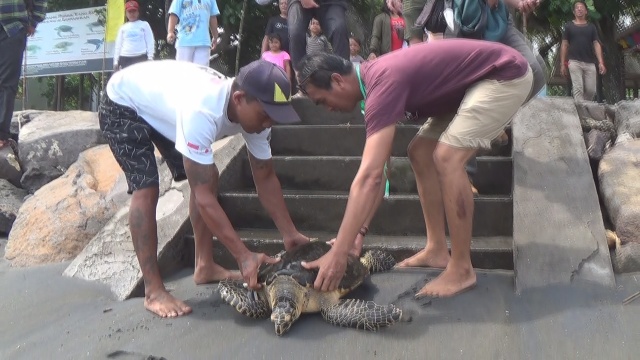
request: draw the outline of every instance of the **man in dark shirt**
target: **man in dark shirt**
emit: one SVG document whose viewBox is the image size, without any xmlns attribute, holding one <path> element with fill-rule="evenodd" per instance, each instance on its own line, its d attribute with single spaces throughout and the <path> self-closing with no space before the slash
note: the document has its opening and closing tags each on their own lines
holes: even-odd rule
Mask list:
<svg viewBox="0 0 640 360">
<path fill-rule="evenodd" d="M 594 24 L 588 23 L 587 18 L 588 11 L 585 2 L 581 1 L 574 2 L 574 20 L 565 24 L 561 49 L 561 74 L 566 77 L 568 72 L 572 82 L 572 93 L 574 100 L 579 101 L 583 100 L 592 101 L 596 93 L 597 75 L 597 70 L 601 74 L 606 74 L 606 68 L 603 59 L 601 46 L 599 42 L 597 30 Z M 598 66 L 596 71 L 596 62 L 597 61 Z"/>
<path fill-rule="evenodd" d="M 447 267 L 441 275 L 424 286 L 417 295 L 445 297 L 455 295 L 474 286 L 477 279 L 470 260 L 470 247 L 473 212 L 473 198 L 464 166 L 479 148 L 489 148 L 491 142 L 505 127 L 527 98 L 532 88 L 533 76 L 526 59 L 516 50 L 502 44 L 475 40 L 450 39 L 416 45 L 404 50 L 387 54 L 372 62 L 356 64 L 329 54 L 320 54 L 305 58 L 298 69 L 299 89 L 315 102 L 335 111 L 349 112 L 363 100 L 366 129 L 366 139 L 360 167 L 352 184 L 343 221 L 331 250 L 318 260 L 303 265 L 308 268 L 320 268 L 314 287 L 321 290 L 335 289 L 344 274 L 348 253 L 352 252 L 357 233 L 367 235 L 367 222 L 376 210 L 376 199 L 379 195 L 385 163 L 391 152 L 396 122 L 405 119 L 405 111 L 421 118 L 433 117 L 419 131 L 409 146 L 408 153 L 416 178 L 428 234 L 427 246 L 420 253 L 425 266 Z M 445 213 L 451 239 L 451 257 L 448 251 L 445 235 Z"/>
<path fill-rule="evenodd" d="M 26 1 L 22 0 L 9 0 L 0 2 L 0 121 L 0 150 L 9 144 L 10 134 L 10 126 L 21 70 L 27 37 L 33 35 L 38 24 L 43 21 L 46 15 L 47 1 L 41 0 Z M 30 3 L 29 9 L 25 4 Z"/>
<path fill-rule="evenodd" d="M 268 21 L 265 31 L 265 35 L 262 42 L 261 51 L 263 53 L 269 50 L 268 35 L 275 33 L 279 35 L 281 39 L 281 50 L 290 53 L 289 48 L 289 35 L 287 19 L 287 0 L 279 0 L 279 6 L 280 14 L 276 16 L 271 17 Z"/>
<path fill-rule="evenodd" d="M 314 18 L 318 19 L 323 33 L 331 43 L 334 53 L 348 60 L 349 58 L 349 33 L 347 27 L 346 18 L 347 0 L 289 0 L 288 16 L 288 24 L 290 35 L 290 55 L 294 70 L 306 53 L 307 33 L 311 19 Z"/>
</svg>

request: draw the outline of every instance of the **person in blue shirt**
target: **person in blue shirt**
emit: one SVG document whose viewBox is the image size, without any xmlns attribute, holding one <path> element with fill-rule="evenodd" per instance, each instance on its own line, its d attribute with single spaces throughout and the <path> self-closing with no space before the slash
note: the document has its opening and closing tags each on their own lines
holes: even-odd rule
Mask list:
<svg viewBox="0 0 640 360">
<path fill-rule="evenodd" d="M 209 66 L 210 51 L 215 48 L 218 40 L 218 29 L 217 16 L 220 14 L 216 0 L 174 0 L 171 5 L 169 10 L 169 14 L 167 42 L 171 44 L 176 43 L 176 60 L 193 62 L 205 66 Z"/>
</svg>

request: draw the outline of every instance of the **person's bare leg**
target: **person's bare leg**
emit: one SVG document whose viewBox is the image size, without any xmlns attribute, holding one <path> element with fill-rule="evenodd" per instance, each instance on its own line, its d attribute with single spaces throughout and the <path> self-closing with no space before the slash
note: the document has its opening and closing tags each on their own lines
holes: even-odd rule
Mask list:
<svg viewBox="0 0 640 360">
<path fill-rule="evenodd" d="M 447 297 L 454 296 L 476 285 L 476 275 L 471 263 L 470 250 L 474 204 L 472 194 L 464 167 L 465 163 L 476 153 L 475 149 L 465 149 L 457 148 L 441 143 L 436 149 L 434 157 L 443 200 L 446 217 L 451 239 L 451 258 L 445 270 L 435 279 L 426 284 L 415 296 Z"/>
<path fill-rule="evenodd" d="M 174 317 L 189 314 L 193 310 L 183 302 L 173 297 L 166 289 L 162 281 L 157 260 L 157 251 L 158 241 L 157 236 L 156 207 L 158 202 L 159 192 L 158 187 L 150 187 L 134 191 L 131 200 L 129 219 L 130 230 L 134 247 L 142 272 L 145 289 L 145 297 L 144 304 L 145 308 L 161 317 Z"/>
<path fill-rule="evenodd" d="M 438 141 L 417 135 L 411 142 L 408 149 L 408 154 L 416 179 L 417 187 L 426 227 L 427 237 L 425 248 L 411 257 L 399 263 L 397 267 L 425 267 L 446 268 L 450 258 L 445 235 L 445 225 L 444 210 L 442 202 L 442 196 L 434 163 L 433 155 Z"/>
<path fill-rule="evenodd" d="M 195 196 L 192 190 L 190 197 L 190 202 L 189 206 L 190 214 L 190 218 L 194 232 L 195 252 L 195 261 L 194 282 L 197 284 L 204 284 L 219 281 L 227 278 L 232 279 L 241 280 L 242 276 L 239 271 L 230 271 L 217 264 L 213 260 L 213 247 L 212 240 L 213 236 L 211 232 L 201 216 L 195 202 Z"/>
</svg>

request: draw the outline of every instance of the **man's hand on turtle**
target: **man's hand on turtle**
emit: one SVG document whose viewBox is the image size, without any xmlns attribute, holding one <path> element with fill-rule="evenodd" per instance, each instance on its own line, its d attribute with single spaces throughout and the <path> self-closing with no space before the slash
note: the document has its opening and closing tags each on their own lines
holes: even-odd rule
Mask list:
<svg viewBox="0 0 640 360">
<path fill-rule="evenodd" d="M 275 264 L 281 260 L 278 258 L 273 258 L 263 253 L 246 252 L 248 253 L 238 260 L 240 271 L 246 284 L 248 288 L 255 290 L 259 290 L 262 285 L 258 284 L 257 277 L 259 268 L 263 263 L 270 264 Z"/>
<path fill-rule="evenodd" d="M 307 243 L 310 242 L 310 238 L 300 233 L 296 233 L 295 235 L 286 237 L 283 239 L 285 250 L 289 250 L 299 245 L 302 245 Z"/>
<path fill-rule="evenodd" d="M 326 291 L 331 291 L 336 290 L 345 273 L 348 257 L 346 253 L 339 253 L 334 246 L 331 250 L 317 260 L 310 262 L 302 262 L 302 266 L 307 269 L 319 269 L 317 277 L 313 287 L 317 290 Z"/>
</svg>

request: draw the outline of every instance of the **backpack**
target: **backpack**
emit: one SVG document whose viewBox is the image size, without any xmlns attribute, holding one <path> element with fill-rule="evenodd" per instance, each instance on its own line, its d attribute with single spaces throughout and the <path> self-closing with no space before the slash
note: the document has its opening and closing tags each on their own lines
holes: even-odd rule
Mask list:
<svg viewBox="0 0 640 360">
<path fill-rule="evenodd" d="M 497 8 L 493 9 L 489 8 L 485 0 L 427 0 L 423 9 L 416 21 L 415 27 L 423 28 L 431 18 L 435 9 L 443 7 L 434 5 L 438 2 L 444 2 L 444 17 L 447 23 L 447 28 L 444 35 L 445 38 L 462 38 L 479 39 L 491 41 L 499 41 L 505 35 L 508 25 L 508 19 L 509 13 L 503 1 L 499 1 Z"/>
</svg>

